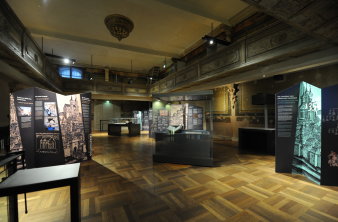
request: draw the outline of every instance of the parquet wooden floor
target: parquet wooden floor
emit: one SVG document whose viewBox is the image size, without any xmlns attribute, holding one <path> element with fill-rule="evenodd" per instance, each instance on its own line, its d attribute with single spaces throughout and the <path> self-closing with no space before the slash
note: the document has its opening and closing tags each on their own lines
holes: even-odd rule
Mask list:
<svg viewBox="0 0 338 222">
<path fill-rule="evenodd" d="M 120 222 L 129 221 L 175 221 L 205 221 L 209 222 L 218 221 L 305 221 L 338 221 L 338 187 L 329 187 L 316 185 L 302 176 L 297 176 L 286 174 L 275 174 L 274 169 L 274 156 L 246 155 L 238 155 L 234 143 L 216 142 L 214 146 L 216 159 L 219 166 L 210 168 L 158 163 L 152 163 L 152 154 L 154 147 L 154 141 L 146 136 L 134 137 L 123 136 L 119 137 L 110 137 L 102 133 L 95 133 L 94 138 L 94 153 L 93 160 L 81 163 L 81 191 L 82 221 L 116 221 Z M 20 195 L 20 221 L 69 221 L 69 188 L 59 188 L 28 194 L 28 201 L 29 213 L 25 216 L 22 195 Z M 2 200 L 0 207 L 4 204 Z"/>
</svg>

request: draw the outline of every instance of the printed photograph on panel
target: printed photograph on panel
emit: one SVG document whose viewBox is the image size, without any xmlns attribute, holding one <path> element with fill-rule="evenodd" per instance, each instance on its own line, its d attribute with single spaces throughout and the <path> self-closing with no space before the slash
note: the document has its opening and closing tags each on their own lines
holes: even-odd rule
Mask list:
<svg viewBox="0 0 338 222">
<path fill-rule="evenodd" d="M 58 118 L 56 117 L 44 117 L 44 124 L 46 128 L 50 131 L 59 131 L 59 129 Z"/>
<path fill-rule="evenodd" d="M 14 97 L 11 93 L 10 98 L 10 151 L 12 152 L 19 151 L 23 150 L 20 132 L 19 127 L 18 119 L 17 116 L 14 101 Z"/>
<path fill-rule="evenodd" d="M 82 160 L 86 158 L 86 145 L 85 140 L 83 123 L 82 116 L 82 112 L 80 96 L 79 94 L 75 95 L 64 96 L 57 93 L 57 104 L 59 112 L 59 119 L 61 128 L 61 132 L 63 145 L 66 163 L 76 162 Z"/>
<path fill-rule="evenodd" d="M 59 134 L 57 133 L 36 133 L 36 152 L 40 153 L 49 154 L 55 154 L 60 152 L 59 149 L 60 145 L 59 147 L 60 140 L 59 142 Z"/>
<path fill-rule="evenodd" d="M 172 106 L 171 104 L 170 115 L 170 124 L 171 126 L 175 126 L 184 125 L 184 105 L 178 104 L 173 104 Z"/>
<path fill-rule="evenodd" d="M 338 167 L 338 156 L 336 152 L 333 151 L 332 150 L 328 156 L 328 165 L 331 167 Z"/>
<path fill-rule="evenodd" d="M 30 117 L 31 115 L 31 107 L 18 106 L 17 109 L 18 116 L 23 117 Z"/>
<path fill-rule="evenodd" d="M 311 180 L 319 184 L 320 183 L 321 169 L 321 89 L 304 82 L 303 81 L 300 85 L 297 120 L 294 151 L 294 155 L 292 165 L 292 172 L 305 175 Z"/>
<path fill-rule="evenodd" d="M 54 102 L 45 102 L 44 105 L 44 114 L 45 118 L 47 116 L 57 116 L 56 103 Z"/>
</svg>

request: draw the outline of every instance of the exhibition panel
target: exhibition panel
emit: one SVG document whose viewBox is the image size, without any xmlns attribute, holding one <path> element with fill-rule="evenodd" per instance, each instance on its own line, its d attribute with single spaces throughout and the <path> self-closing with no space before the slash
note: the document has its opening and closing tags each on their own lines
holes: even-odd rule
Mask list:
<svg viewBox="0 0 338 222">
<path fill-rule="evenodd" d="M 335 166 L 338 166 L 337 156 L 334 147 L 337 143 L 337 134 L 335 130 L 337 123 L 336 112 L 337 103 L 335 95 L 337 95 L 337 86 L 326 88 L 322 90 L 305 82 L 302 82 L 294 86 L 281 92 L 276 94 L 276 166 L 276 172 L 281 172 L 303 174 L 315 183 L 325 185 L 338 185 L 336 177 L 338 171 Z"/>
<path fill-rule="evenodd" d="M 338 186 L 338 145 L 337 147 L 338 141 L 338 101 L 337 97 L 338 93 L 338 85 L 328 87 L 322 89 L 322 155 L 321 159 L 322 165 L 322 184 L 329 185 Z"/>
<path fill-rule="evenodd" d="M 56 165 L 81 161 L 90 158 L 91 149 L 90 140 L 91 126 L 90 113 L 91 93 L 68 95 L 66 96 L 42 89 L 38 88 L 30 88 L 15 92 L 10 95 L 10 152 L 12 152 L 24 150 L 26 155 L 26 163 L 28 168 Z"/>
</svg>

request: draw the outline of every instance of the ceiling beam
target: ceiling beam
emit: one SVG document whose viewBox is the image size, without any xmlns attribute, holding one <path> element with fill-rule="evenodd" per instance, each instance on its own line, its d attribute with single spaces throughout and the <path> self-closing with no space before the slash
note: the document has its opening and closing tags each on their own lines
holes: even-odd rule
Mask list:
<svg viewBox="0 0 338 222">
<path fill-rule="evenodd" d="M 157 1 L 167 5 L 169 5 L 175 8 L 177 8 L 187 12 L 189 12 L 196 15 L 210 19 L 218 21 L 225 24 L 229 26 L 231 26 L 231 23 L 226 19 L 222 17 L 217 15 L 210 12 L 208 12 L 202 9 L 197 8 L 192 5 L 191 4 L 181 0 L 157 0 Z"/>
<path fill-rule="evenodd" d="M 178 57 L 181 55 L 174 53 L 156 50 L 129 45 L 121 44 L 113 42 L 103 41 L 101 40 L 88 38 L 60 33 L 43 30 L 32 28 L 28 28 L 30 31 L 32 35 L 38 36 L 42 36 L 71 41 L 77 42 L 106 47 L 112 48 L 129 51 L 132 52 L 140 53 L 153 55 L 167 57 Z"/>
</svg>

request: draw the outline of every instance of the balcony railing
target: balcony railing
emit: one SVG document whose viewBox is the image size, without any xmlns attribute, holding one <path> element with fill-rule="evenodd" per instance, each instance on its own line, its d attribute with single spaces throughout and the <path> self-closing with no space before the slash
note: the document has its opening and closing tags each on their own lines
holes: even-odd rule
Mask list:
<svg viewBox="0 0 338 222">
<path fill-rule="evenodd" d="M 48 60 L 42 51 L 35 42 L 27 30 L 6 2 L 7 1 L 0 1 L 0 36 L 1 58 L 6 61 L 12 66 L 16 68 L 31 78 L 45 84 L 47 83 L 48 88 L 52 88 L 60 90 L 61 80 L 56 70 Z"/>
</svg>

